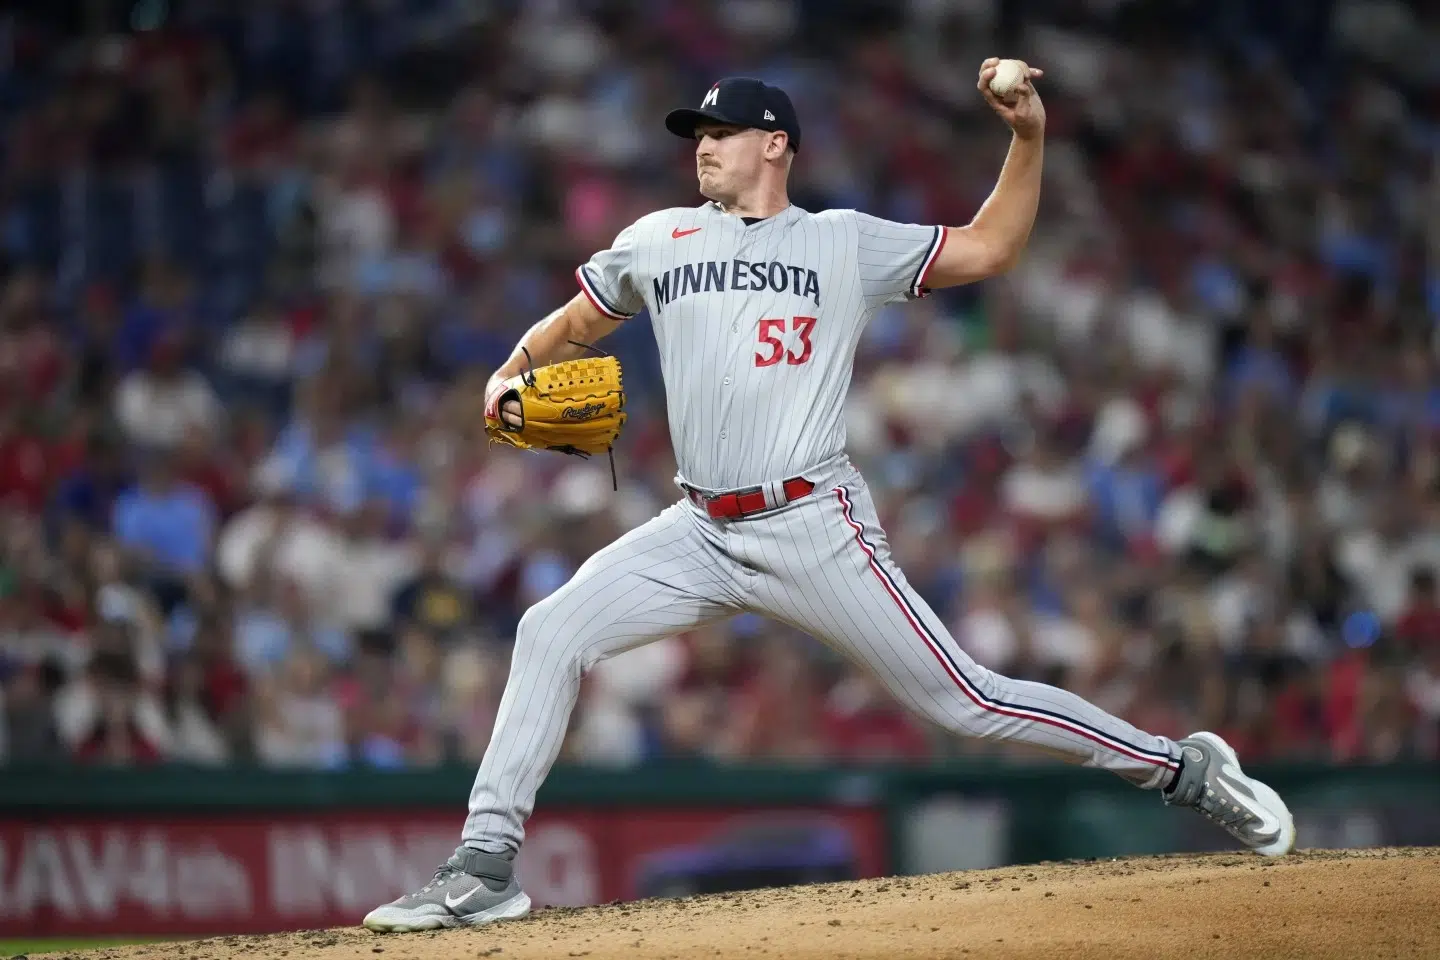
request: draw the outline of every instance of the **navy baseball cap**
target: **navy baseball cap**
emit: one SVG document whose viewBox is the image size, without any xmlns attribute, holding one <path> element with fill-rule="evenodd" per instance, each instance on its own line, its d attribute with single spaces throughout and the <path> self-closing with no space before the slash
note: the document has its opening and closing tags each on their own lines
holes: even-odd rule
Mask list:
<svg viewBox="0 0 1440 960">
<path fill-rule="evenodd" d="M 801 134 L 798 118 L 789 97 L 783 90 L 753 78 L 733 77 L 720 80 L 705 95 L 699 108 L 679 108 L 670 112 L 664 121 L 667 129 L 678 136 L 693 140 L 697 124 L 707 121 L 770 131 L 783 131 L 787 133 L 789 146 L 798 153 Z"/>
</svg>

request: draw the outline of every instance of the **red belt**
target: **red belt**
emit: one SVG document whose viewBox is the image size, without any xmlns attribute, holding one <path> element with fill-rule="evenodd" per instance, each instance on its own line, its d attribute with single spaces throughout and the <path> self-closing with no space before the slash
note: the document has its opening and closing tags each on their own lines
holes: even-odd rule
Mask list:
<svg viewBox="0 0 1440 960">
<path fill-rule="evenodd" d="M 696 504 L 704 507 L 711 518 L 724 519 L 740 517 L 774 508 L 766 505 L 763 487 L 753 487 L 743 490 L 710 496 L 691 490 L 688 494 Z M 787 503 L 811 494 L 815 485 L 801 476 L 784 480 L 782 487 Z"/>
</svg>

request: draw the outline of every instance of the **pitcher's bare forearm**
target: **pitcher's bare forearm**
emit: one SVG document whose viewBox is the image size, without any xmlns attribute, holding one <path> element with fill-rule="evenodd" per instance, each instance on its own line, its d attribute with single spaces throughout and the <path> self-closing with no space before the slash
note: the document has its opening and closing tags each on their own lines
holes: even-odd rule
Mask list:
<svg viewBox="0 0 1440 960">
<path fill-rule="evenodd" d="M 532 365 L 537 367 L 576 358 L 588 352 L 575 343 L 592 344 L 615 330 L 620 322 L 601 313 L 582 295 L 578 295 L 564 306 L 554 311 L 533 325 L 520 339 L 510 357 L 493 375 L 492 380 L 504 379 L 520 374 Z"/>
<path fill-rule="evenodd" d="M 1041 190 L 1044 147 L 1043 135 L 1026 138 L 1014 134 L 1005 161 L 995 187 L 966 229 L 984 237 L 987 244 L 999 253 L 999 271 L 1007 269 L 1018 259 L 1028 242 L 1037 213 Z"/>
</svg>

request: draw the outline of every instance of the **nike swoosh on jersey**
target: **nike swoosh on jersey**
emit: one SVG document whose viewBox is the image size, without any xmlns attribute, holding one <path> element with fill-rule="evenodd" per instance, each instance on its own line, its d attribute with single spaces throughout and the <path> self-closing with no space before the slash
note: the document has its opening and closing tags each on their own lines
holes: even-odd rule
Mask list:
<svg viewBox="0 0 1440 960">
<path fill-rule="evenodd" d="M 1280 826 L 1279 819 L 1247 794 L 1244 789 L 1236 789 L 1245 785 L 1247 779 L 1236 766 L 1227 762 L 1220 767 L 1220 777 L 1225 782 L 1236 802 L 1260 821 L 1261 831 L 1266 834 L 1278 833 Z"/>
<path fill-rule="evenodd" d="M 694 228 L 682 231 L 675 227 L 672 231 L 672 239 L 679 239 L 701 231 L 704 228 Z"/>
<path fill-rule="evenodd" d="M 444 901 L 447 908 L 453 910 L 460 904 L 478 892 L 487 889 L 483 884 L 479 884 L 466 893 L 456 898 L 452 899 L 449 893 L 445 895 Z"/>
</svg>

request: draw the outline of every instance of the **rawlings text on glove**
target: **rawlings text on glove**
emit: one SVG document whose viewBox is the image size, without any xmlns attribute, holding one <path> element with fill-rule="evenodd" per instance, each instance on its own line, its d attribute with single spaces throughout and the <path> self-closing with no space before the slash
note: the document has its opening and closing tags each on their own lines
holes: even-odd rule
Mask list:
<svg viewBox="0 0 1440 960">
<path fill-rule="evenodd" d="M 487 403 L 486 430 L 488 437 L 522 449 L 536 448 L 584 456 L 609 451 L 626 421 L 621 368 L 618 359 L 612 356 L 582 358 L 539 367 L 512 380 L 509 388 L 498 391 Z M 520 427 L 511 427 L 500 418 L 500 407 L 510 399 L 518 399 L 522 412 Z"/>
</svg>

